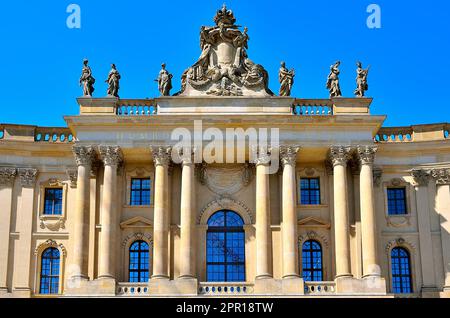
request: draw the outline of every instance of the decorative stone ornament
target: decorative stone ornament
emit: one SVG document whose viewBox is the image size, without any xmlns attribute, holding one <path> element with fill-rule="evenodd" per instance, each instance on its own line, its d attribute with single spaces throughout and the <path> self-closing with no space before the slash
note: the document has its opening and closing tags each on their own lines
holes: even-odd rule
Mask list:
<svg viewBox="0 0 450 318">
<path fill-rule="evenodd" d="M 7 186 L 11 186 L 14 182 L 15 178 L 17 174 L 17 170 L 14 168 L 4 167 L 0 167 L 0 185 Z"/>
<path fill-rule="evenodd" d="M 422 169 L 411 170 L 411 175 L 413 178 L 416 185 L 421 186 L 428 186 L 429 181 L 431 176 L 430 173 Z"/>
<path fill-rule="evenodd" d="M 156 147 L 150 147 L 150 149 L 152 153 L 155 165 L 156 166 L 168 166 L 171 161 L 171 154 L 172 148 L 168 146 L 158 146 Z"/>
<path fill-rule="evenodd" d="M 29 168 L 18 168 L 18 173 L 21 185 L 24 187 L 33 187 L 36 181 L 38 171 L 37 169 Z"/>
<path fill-rule="evenodd" d="M 363 165 L 371 165 L 374 163 L 375 155 L 378 149 L 377 147 L 373 146 L 358 146 L 357 148 L 357 152 L 359 160 L 362 166 Z"/>
<path fill-rule="evenodd" d="M 341 97 L 342 95 L 339 80 L 339 76 L 340 72 L 339 67 L 341 63 L 342 62 L 338 61 L 335 64 L 330 67 L 330 74 L 328 75 L 327 82 L 326 86 L 329 91 L 330 95 L 330 98 L 337 97 Z"/>
<path fill-rule="evenodd" d="M 269 165 L 271 160 L 271 149 L 268 147 L 264 147 L 260 146 L 262 147 L 254 147 L 252 150 L 253 153 L 254 163 L 256 166 L 261 165 Z"/>
<path fill-rule="evenodd" d="M 450 185 L 450 168 L 446 169 L 438 169 L 432 170 L 431 174 L 434 179 L 436 180 L 436 184 L 439 185 Z"/>
<path fill-rule="evenodd" d="M 280 154 L 282 166 L 289 165 L 295 166 L 297 158 L 297 155 L 300 150 L 300 147 L 296 146 L 282 146 L 280 149 Z"/>
<path fill-rule="evenodd" d="M 357 86 L 357 87 L 354 93 L 356 97 L 363 97 L 365 96 L 365 92 L 369 89 L 367 81 L 368 74 L 370 69 L 370 65 L 367 69 L 363 69 L 362 64 L 361 62 L 357 62 L 357 72 L 356 70 L 357 76 L 356 80 Z"/>
<path fill-rule="evenodd" d="M 120 147 L 116 146 L 100 146 L 99 149 L 100 156 L 105 166 L 119 166 L 123 160 L 123 156 Z"/>
<path fill-rule="evenodd" d="M 68 169 L 67 168 L 66 173 L 69 179 L 71 189 L 72 188 L 76 188 L 77 186 L 78 173 L 76 169 Z"/>
<path fill-rule="evenodd" d="M 348 161 L 351 159 L 351 149 L 350 147 L 340 146 L 335 146 L 331 147 L 329 155 L 332 162 L 333 166 L 342 165 L 346 166 Z"/>
<path fill-rule="evenodd" d="M 382 169 L 378 168 L 374 168 L 373 171 L 373 179 L 374 185 L 375 187 L 379 187 L 381 184 L 382 176 L 383 172 Z"/>
<path fill-rule="evenodd" d="M 74 154 L 77 166 L 92 166 L 93 162 L 95 161 L 96 155 L 94 147 L 90 146 L 82 146 L 76 145 L 72 147 L 73 154 Z"/>
</svg>

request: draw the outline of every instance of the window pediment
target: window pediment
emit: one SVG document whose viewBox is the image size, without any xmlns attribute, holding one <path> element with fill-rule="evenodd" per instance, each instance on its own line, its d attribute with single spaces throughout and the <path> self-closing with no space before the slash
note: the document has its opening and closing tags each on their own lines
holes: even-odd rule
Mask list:
<svg viewBox="0 0 450 318">
<path fill-rule="evenodd" d="M 121 223 L 120 222 L 120 227 L 121 229 L 130 228 L 149 228 L 153 227 L 153 222 L 150 220 L 146 218 L 141 216 L 137 216 L 137 217 L 132 218 Z"/>
<path fill-rule="evenodd" d="M 319 218 L 314 217 L 310 216 L 311 217 L 308 217 L 298 221 L 298 225 L 305 227 L 317 227 L 329 229 L 331 228 L 331 224 L 328 222 Z"/>
</svg>

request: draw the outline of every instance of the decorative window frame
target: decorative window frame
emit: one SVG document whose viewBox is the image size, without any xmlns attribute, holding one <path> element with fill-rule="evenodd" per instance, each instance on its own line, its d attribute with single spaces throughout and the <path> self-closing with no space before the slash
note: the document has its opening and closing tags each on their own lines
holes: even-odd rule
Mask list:
<svg viewBox="0 0 450 318">
<path fill-rule="evenodd" d="M 40 292 L 41 270 L 42 260 L 42 255 L 44 251 L 48 248 L 55 248 L 59 250 L 60 256 L 59 281 L 58 288 L 58 294 L 45 294 L 46 298 L 47 297 L 62 295 L 64 290 L 64 285 L 65 277 L 64 273 L 66 259 L 67 255 L 67 251 L 65 247 L 62 243 L 57 243 L 54 239 L 49 239 L 46 241 L 41 243 L 36 247 L 34 251 L 35 259 L 35 276 L 34 295 L 43 295 Z"/>
<path fill-rule="evenodd" d="M 298 207 L 307 208 L 317 208 L 326 207 L 328 204 L 328 198 L 329 198 L 328 189 L 326 181 L 327 177 L 326 170 L 313 167 L 306 167 L 304 168 L 297 169 L 296 188 L 297 189 L 296 193 L 297 197 L 296 199 Z M 301 205 L 301 191 L 300 182 L 301 178 L 318 178 L 320 186 L 320 205 Z"/>
<path fill-rule="evenodd" d="M 124 189 L 126 189 L 124 196 L 124 207 L 127 208 L 139 209 L 144 208 L 152 208 L 154 205 L 154 186 L 155 182 L 154 181 L 155 178 L 154 174 L 154 170 L 142 167 L 137 167 L 126 171 L 125 182 Z M 150 205 L 131 205 L 131 180 L 135 178 L 150 178 Z"/>
<path fill-rule="evenodd" d="M 298 237 L 298 261 L 299 273 L 301 277 L 303 276 L 302 255 L 303 245 L 305 241 L 312 240 L 317 242 L 321 245 L 322 253 L 322 271 L 323 281 L 329 281 L 331 276 L 328 269 L 331 268 L 329 253 L 330 254 L 329 246 L 330 247 L 329 239 L 328 235 L 325 234 L 320 231 L 317 231 L 306 228 L 303 228 L 300 232 L 302 233 Z"/>
<path fill-rule="evenodd" d="M 56 178 L 52 178 L 40 183 L 39 188 L 39 221 L 41 229 L 48 229 L 51 231 L 58 231 L 61 229 L 65 229 L 65 225 L 67 217 L 67 202 L 68 184 L 63 182 Z M 45 198 L 45 189 L 62 189 L 62 211 L 61 215 L 48 215 L 44 214 Z"/>
<path fill-rule="evenodd" d="M 137 241 L 143 241 L 147 243 L 149 247 L 149 258 L 150 256 L 149 265 L 149 280 L 153 274 L 153 238 L 150 233 L 136 232 L 129 235 L 122 241 L 123 256 L 124 264 L 123 277 L 124 281 L 129 282 L 129 269 L 130 263 L 129 250 L 132 244 Z"/>
<path fill-rule="evenodd" d="M 412 224 L 411 220 L 414 215 L 414 211 L 412 203 L 414 198 L 414 187 L 408 182 L 400 178 L 394 178 L 386 182 L 383 182 L 384 210 L 385 218 L 388 226 L 398 228 L 406 227 L 410 227 Z M 406 214 L 402 215 L 389 215 L 388 204 L 388 188 L 398 188 L 396 189 L 404 188 L 406 196 Z"/>
<path fill-rule="evenodd" d="M 419 267 L 415 265 L 419 262 L 417 252 L 416 245 L 405 239 L 401 237 L 398 238 L 391 240 L 387 243 L 385 249 L 388 261 L 388 274 L 389 291 L 393 291 L 392 272 L 392 264 L 391 253 L 393 248 L 400 247 L 405 249 L 408 251 L 410 258 L 410 262 L 412 294 L 418 294 L 418 288 L 416 285 L 417 278 L 420 277 Z"/>
</svg>

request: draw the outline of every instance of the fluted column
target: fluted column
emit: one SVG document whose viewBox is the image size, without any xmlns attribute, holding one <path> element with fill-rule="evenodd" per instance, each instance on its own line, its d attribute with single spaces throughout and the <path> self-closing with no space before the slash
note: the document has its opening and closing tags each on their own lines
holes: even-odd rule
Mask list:
<svg viewBox="0 0 450 318">
<path fill-rule="evenodd" d="M 116 186 L 117 188 L 117 172 L 119 164 L 122 162 L 123 158 L 120 147 L 116 146 L 100 146 L 99 149 L 101 159 L 104 165 L 104 175 L 103 190 L 101 206 L 101 228 L 100 237 L 99 260 L 99 267 L 98 278 L 115 278 L 115 253 L 118 222 L 118 218 L 116 209 L 117 203 Z"/>
<path fill-rule="evenodd" d="M 168 171 L 171 158 L 170 153 L 171 149 L 168 147 L 157 147 L 150 150 L 152 150 L 155 167 L 155 187 L 154 218 L 154 233 L 153 237 L 154 241 L 153 273 L 152 279 L 169 279 L 168 266 L 168 218 L 169 214 L 168 207 Z"/>
<path fill-rule="evenodd" d="M 18 173 L 20 184 L 22 188 L 17 210 L 17 220 L 20 220 L 17 225 L 17 229 L 19 233 L 19 240 L 15 249 L 16 258 L 14 268 L 14 291 L 19 295 L 27 296 L 30 292 L 31 288 L 30 273 L 31 257 L 32 237 L 34 213 L 34 200 L 35 186 L 38 170 L 31 168 L 19 168 Z"/>
<path fill-rule="evenodd" d="M 437 169 L 432 171 L 432 175 L 435 179 L 437 188 L 436 201 L 436 207 L 440 217 L 442 249 L 443 255 L 443 260 L 445 277 L 444 290 L 446 291 L 450 291 L 450 169 Z"/>
<path fill-rule="evenodd" d="M 88 279 L 88 256 L 89 228 L 90 190 L 90 173 L 94 159 L 95 161 L 95 151 L 93 147 L 89 146 L 73 146 L 73 152 L 78 167 L 77 172 L 77 186 L 75 210 L 74 209 L 72 218 L 73 222 L 73 232 L 72 237 L 73 241 L 72 258 L 72 264 L 68 268 L 70 277 L 73 279 Z"/>
<path fill-rule="evenodd" d="M 336 267 L 336 278 L 345 277 L 352 277 L 350 265 L 349 232 L 349 220 L 347 186 L 347 164 L 350 157 L 350 148 L 341 146 L 331 147 L 330 158 L 333 164 L 334 196 L 334 219 Z"/>
<path fill-rule="evenodd" d="M 271 232 L 270 224 L 271 220 L 270 215 L 270 199 L 269 172 L 270 156 L 266 150 L 262 150 L 257 154 L 257 158 L 255 162 L 256 168 L 256 279 L 272 278 L 273 276 L 271 262 L 270 258 L 272 253 Z"/>
<path fill-rule="evenodd" d="M 373 183 L 373 164 L 377 148 L 372 146 L 362 146 L 357 149 L 361 167 L 360 174 L 360 199 L 361 221 L 362 252 L 363 264 L 363 277 L 374 276 L 381 276 L 380 269 L 377 257 L 377 243 L 376 224 L 375 205 Z"/>
<path fill-rule="evenodd" d="M 179 278 L 195 278 L 195 250 L 196 246 L 195 239 L 195 230 L 194 226 L 195 218 L 195 173 L 194 154 L 193 152 L 182 159 L 181 200 L 181 216 L 180 221 L 181 229 L 180 233 L 181 237 L 180 248 L 181 252 L 180 259 L 180 274 Z"/>
<path fill-rule="evenodd" d="M 8 272 L 8 266 L 10 254 L 10 230 L 11 224 L 12 202 L 12 197 L 14 182 L 17 172 L 16 168 L 5 167 L 1 167 L 0 170 L 0 242 L 0 294 L 8 292 L 7 280 Z"/>
<path fill-rule="evenodd" d="M 283 168 L 282 185 L 282 239 L 283 261 L 283 278 L 295 278 L 299 277 L 298 258 L 298 245 L 297 222 L 297 213 L 296 208 L 297 204 L 296 199 L 296 178 L 295 171 L 297 155 L 300 148 L 298 147 L 287 147 L 281 149 L 280 155 Z"/>
</svg>

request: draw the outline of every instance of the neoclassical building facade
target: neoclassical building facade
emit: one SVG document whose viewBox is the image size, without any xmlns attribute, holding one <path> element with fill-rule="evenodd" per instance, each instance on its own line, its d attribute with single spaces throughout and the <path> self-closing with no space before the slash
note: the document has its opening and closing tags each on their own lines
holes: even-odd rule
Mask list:
<svg viewBox="0 0 450 318">
<path fill-rule="evenodd" d="M 371 98 L 356 98 L 302 99 L 275 95 L 268 90 L 265 69 L 247 59 L 245 33 L 238 30 L 229 11 L 219 11 L 215 19 L 216 27 L 202 28 L 202 57 L 183 76 L 182 91 L 176 95 L 149 99 L 96 98 L 89 96 L 78 98 L 79 115 L 64 117 L 68 127 L 60 128 L 0 124 L 0 297 L 101 297 L 224 296 L 373 297 L 449 297 L 450 293 L 450 146 L 449 123 L 383 128 L 385 117 L 371 114 Z M 243 150 L 243 161 L 196 162 L 196 155 L 207 150 L 210 139 L 202 135 L 191 148 L 183 149 L 182 160 L 173 160 L 174 130 L 181 128 L 195 136 L 195 125 L 201 121 L 202 132 L 213 131 L 226 137 L 226 131 L 277 129 L 277 144 L 259 148 L 252 156 L 245 143 L 237 142 L 215 150 L 215 157 L 231 157 Z"/>
</svg>

